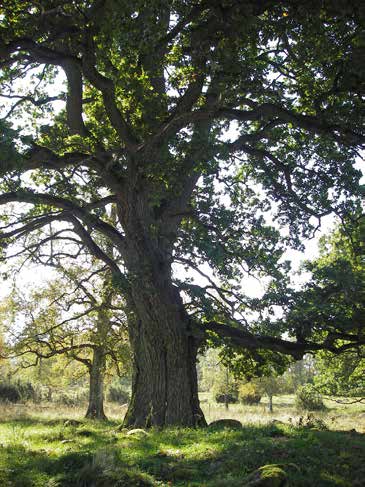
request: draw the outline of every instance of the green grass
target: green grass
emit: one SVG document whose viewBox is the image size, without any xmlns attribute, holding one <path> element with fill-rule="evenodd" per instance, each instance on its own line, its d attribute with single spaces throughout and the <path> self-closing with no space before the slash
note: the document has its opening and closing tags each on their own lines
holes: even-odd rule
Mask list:
<svg viewBox="0 0 365 487">
<path fill-rule="evenodd" d="M 224 404 L 217 404 L 212 398 L 210 393 L 201 393 L 200 396 L 202 402 L 201 405 L 205 415 L 209 422 L 223 417 L 235 419 L 245 423 L 266 424 L 270 423 L 274 418 L 284 422 L 288 422 L 293 419 L 294 424 L 303 413 L 295 409 L 295 395 L 285 395 L 275 396 L 273 400 L 273 414 L 268 413 L 268 399 L 264 396 L 258 405 L 250 406 L 239 404 L 230 404 L 228 410 L 226 410 Z M 316 416 L 324 419 L 332 430 L 349 430 L 354 428 L 361 432 L 365 432 L 365 404 L 359 402 L 351 404 L 344 404 L 325 398 L 324 403 L 327 409 L 323 412 L 316 412 Z M 342 400 L 347 401 L 344 397 Z"/>
<path fill-rule="evenodd" d="M 52 410 L 44 411 L 37 410 L 17 411 L 13 408 L 3 408 L 0 425 L 0 487 L 61 487 L 188 486 L 211 487 L 244 485 L 244 478 L 257 468 L 267 464 L 280 464 L 287 473 L 291 487 L 312 486 L 363 486 L 365 476 L 365 435 L 357 432 L 329 430 L 321 431 L 297 427 L 287 424 L 265 422 L 267 417 L 272 419 L 277 416 L 265 413 L 262 406 L 245 410 L 250 422 L 244 415 L 238 418 L 245 423 L 241 430 L 184 429 L 150 430 L 145 437 L 128 436 L 126 431 L 119 432 L 117 428 L 119 421 L 115 420 L 104 423 L 81 420 L 80 424 L 64 426 L 65 417 L 76 417 L 81 411 Z M 354 410 L 350 408 L 346 413 L 353 421 L 352 427 L 359 429 L 359 421 L 363 420 L 362 409 Z M 239 407 L 234 410 L 230 409 L 227 413 L 222 407 L 213 412 L 215 417 L 221 411 L 221 417 L 237 416 Z M 255 413 L 261 421 L 251 422 Z M 284 406 L 278 415 L 283 416 Z M 286 405 L 287 412 L 292 410 Z M 333 428 L 333 421 L 328 424 Z"/>
</svg>

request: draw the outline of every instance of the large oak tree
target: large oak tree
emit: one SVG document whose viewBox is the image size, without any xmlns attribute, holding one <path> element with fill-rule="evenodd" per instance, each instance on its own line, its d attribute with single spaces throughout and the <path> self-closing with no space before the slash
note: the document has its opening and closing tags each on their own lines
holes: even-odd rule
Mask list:
<svg viewBox="0 0 365 487">
<path fill-rule="evenodd" d="M 0 13 L 1 95 L 5 101 L 0 152 L 2 181 L 0 204 L 5 206 L 1 239 L 10 248 L 13 241 L 34 255 L 51 244 L 59 247 L 58 257 L 88 251 L 111 268 L 116 286 L 129 302 L 129 332 L 135 367 L 132 401 L 125 421 L 127 425 L 205 424 L 197 396 L 196 355 L 209 330 L 214 338 L 224 337 L 230 345 L 242 347 L 257 361 L 285 354 L 301 357 L 305 351 L 326 348 L 337 351 L 337 338 L 295 340 L 295 333 L 283 340 L 281 330 L 264 328 L 246 318 L 255 303 L 245 295 L 245 275 L 259 274 L 280 282 L 286 266 L 279 260 L 286 245 L 300 246 L 301 238 L 312 235 L 323 216 L 334 212 L 340 216 L 358 211 L 359 172 L 354 169 L 355 157 L 365 141 L 363 126 L 364 66 L 364 11 L 362 2 L 316 1 L 234 1 L 139 0 L 4 1 Z M 364 341 L 364 336 L 347 334 L 344 339 L 353 347 Z M 110 221 L 104 208 L 111 203 L 117 211 L 118 222 Z M 99 234 L 114 247 L 115 259 L 100 244 Z M 174 271 L 179 263 L 191 270 L 189 279 Z M 191 273 L 201 274 L 201 281 L 191 281 Z M 21 118 L 23 126 L 10 125 Z M 47 231 L 51 222 L 58 231 Z M 66 90 L 59 86 L 64 77 Z"/>
</svg>

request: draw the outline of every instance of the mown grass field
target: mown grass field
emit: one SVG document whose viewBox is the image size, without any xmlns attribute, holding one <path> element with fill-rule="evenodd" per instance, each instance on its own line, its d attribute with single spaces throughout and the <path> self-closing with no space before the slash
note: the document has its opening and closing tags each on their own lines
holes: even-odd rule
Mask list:
<svg viewBox="0 0 365 487">
<path fill-rule="evenodd" d="M 365 486 L 365 405 L 342 406 L 331 402 L 329 411 L 320 415 L 329 430 L 296 427 L 299 417 L 293 406 L 292 396 L 275 399 L 273 415 L 267 414 L 264 403 L 254 407 L 232 405 L 227 412 L 224 407 L 215 405 L 208 401 L 202 403 L 209 420 L 226 417 L 239 419 L 243 424 L 243 429 L 168 429 L 163 431 L 151 430 L 144 434 L 128 435 L 127 431 L 118 431 L 123 411 L 118 407 L 106 408 L 111 421 L 100 423 L 82 419 L 83 410 L 79 409 L 31 406 L 0 406 L 0 487 L 56 487 L 195 486 L 210 487 L 247 485 L 245 478 L 258 467 L 269 464 L 279 464 L 287 474 L 288 485 L 293 487 L 310 486 Z M 67 422 L 71 417 L 79 422 Z"/>
</svg>

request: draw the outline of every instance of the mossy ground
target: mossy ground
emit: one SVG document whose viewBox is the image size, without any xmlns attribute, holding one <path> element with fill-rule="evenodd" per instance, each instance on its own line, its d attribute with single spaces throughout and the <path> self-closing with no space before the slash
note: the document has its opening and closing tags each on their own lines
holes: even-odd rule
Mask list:
<svg viewBox="0 0 365 487">
<path fill-rule="evenodd" d="M 312 486 L 363 486 L 365 477 L 365 434 L 347 431 L 320 431 L 295 427 L 288 424 L 245 424 L 241 430 L 219 429 L 169 429 L 162 431 L 150 430 L 147 436 L 128 436 L 126 431 L 118 431 L 119 421 L 97 422 L 81 420 L 81 424 L 64 426 L 65 419 L 44 414 L 4 418 L 0 424 L 0 487 L 61 487 L 188 486 L 211 487 L 244 485 L 242 481 L 259 467 L 269 464 L 278 464 L 286 471 L 291 487 Z"/>
</svg>

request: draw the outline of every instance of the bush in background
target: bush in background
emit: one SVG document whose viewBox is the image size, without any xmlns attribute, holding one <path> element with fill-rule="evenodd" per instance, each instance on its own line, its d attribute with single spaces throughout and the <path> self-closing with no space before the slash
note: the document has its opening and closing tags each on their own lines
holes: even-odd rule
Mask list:
<svg viewBox="0 0 365 487">
<path fill-rule="evenodd" d="M 223 382 L 219 382 L 214 385 L 213 390 L 213 396 L 217 403 L 227 403 L 232 404 L 238 402 L 238 393 L 237 384 L 234 382 L 227 384 Z"/>
<path fill-rule="evenodd" d="M 259 388 L 255 383 L 249 382 L 245 384 L 243 384 L 239 387 L 238 394 L 238 398 L 241 403 L 247 405 L 254 405 L 259 403 L 261 399 L 261 393 Z"/>
<path fill-rule="evenodd" d="M 110 402 L 115 402 L 120 404 L 124 404 L 129 402 L 130 398 L 129 393 L 123 389 L 123 387 L 119 385 L 111 385 L 108 390 L 107 399 Z"/>
<path fill-rule="evenodd" d="M 5 401 L 14 403 L 21 402 L 25 402 L 31 400 L 36 402 L 37 396 L 36 392 L 33 386 L 30 382 L 24 382 L 18 381 L 16 382 L 0 382 L 0 401 L 6 402 Z"/>
<path fill-rule="evenodd" d="M 88 399 L 88 393 L 89 395 L 88 389 L 84 388 L 78 388 L 74 390 L 71 389 L 55 391 L 52 396 L 52 402 L 57 404 L 61 404 L 67 406 L 75 407 L 81 405 L 79 404 L 85 403 Z"/>
<path fill-rule="evenodd" d="M 238 402 L 237 394 L 234 394 L 229 393 L 225 394 L 219 394 L 215 395 L 215 401 L 218 403 L 226 403 L 233 404 Z"/>
<path fill-rule="evenodd" d="M 295 398 L 295 402 L 297 409 L 304 410 L 313 411 L 318 410 L 322 410 L 326 409 L 321 395 L 319 394 L 311 384 L 305 384 L 305 385 L 298 387 Z"/>
<path fill-rule="evenodd" d="M 0 383 L 0 400 L 4 402 L 6 401 L 10 402 L 15 403 L 20 401 L 20 395 L 19 391 L 15 385 L 14 384 L 6 383 Z"/>
</svg>

